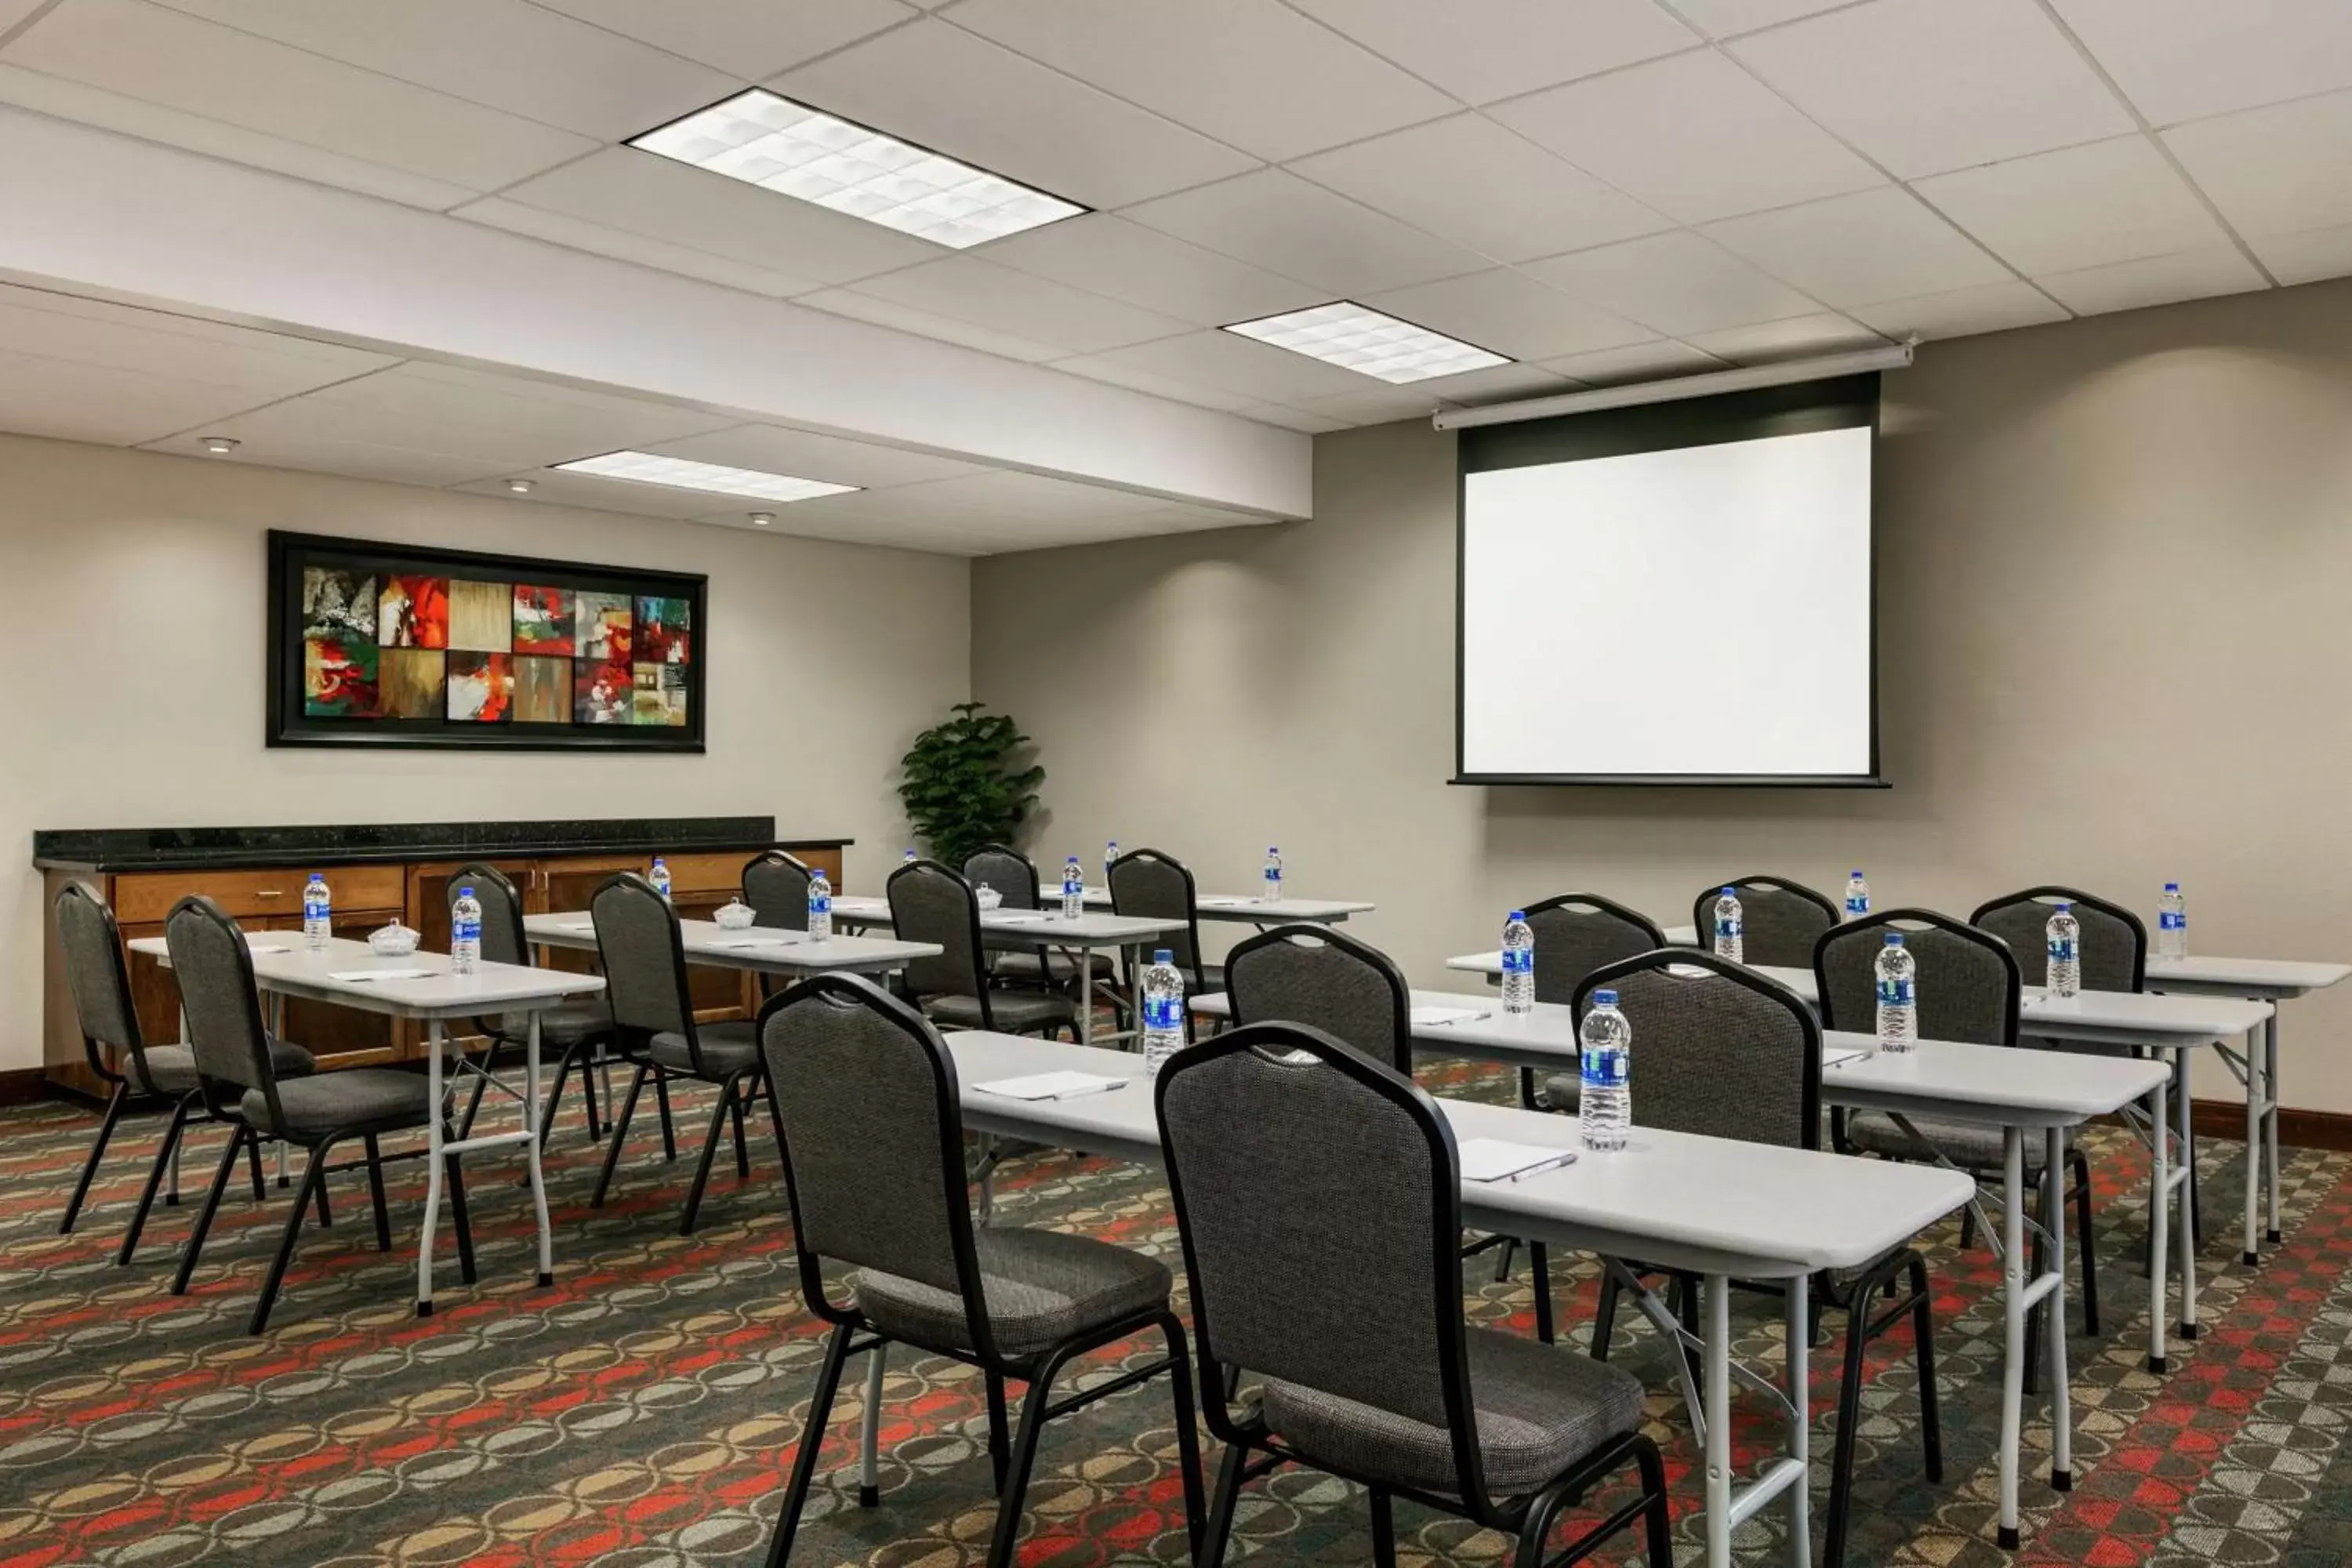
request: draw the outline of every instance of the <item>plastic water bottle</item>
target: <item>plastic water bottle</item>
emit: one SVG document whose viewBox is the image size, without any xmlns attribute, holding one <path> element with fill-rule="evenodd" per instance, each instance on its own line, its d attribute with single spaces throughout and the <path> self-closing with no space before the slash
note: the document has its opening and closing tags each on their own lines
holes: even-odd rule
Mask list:
<svg viewBox="0 0 2352 1568">
<path fill-rule="evenodd" d="M 1870 912 L 1871 905 L 1870 889 L 1863 871 L 1858 868 L 1851 872 L 1845 891 L 1844 907 L 1844 918 L 1850 921 L 1864 919 Z"/>
<path fill-rule="evenodd" d="M 331 938 L 331 915 L 330 889 L 321 873 L 312 872 L 305 887 L 302 894 L 303 932 L 307 947 L 313 951 L 324 950 Z"/>
<path fill-rule="evenodd" d="M 483 910 L 471 885 L 460 886 L 457 898 L 451 906 L 451 941 L 450 952 L 453 972 L 458 974 L 470 974 L 476 972 L 480 960 Z"/>
<path fill-rule="evenodd" d="M 1104 888 L 1107 893 L 1110 884 L 1111 866 L 1119 858 L 1120 851 L 1118 843 L 1115 838 L 1108 841 L 1104 854 Z"/>
<path fill-rule="evenodd" d="M 919 858 L 916 849 L 911 846 L 905 848 L 902 855 L 902 866 L 910 866 L 916 863 Z"/>
<path fill-rule="evenodd" d="M 2185 899 L 2177 881 L 2167 881 L 2159 903 L 2159 921 L 2158 940 L 2158 957 L 2181 960 L 2189 955 Z"/>
<path fill-rule="evenodd" d="M 2062 998 L 2074 997 L 2081 989 L 2080 928 L 2070 901 L 2059 900 L 2046 925 L 2047 963 L 2045 983 L 2050 994 Z"/>
<path fill-rule="evenodd" d="M 1606 988 L 1594 991 L 1580 1030 L 1580 1088 L 1579 1113 L 1583 1148 L 1594 1151 L 1612 1151 L 1624 1149 L 1631 1122 L 1630 1092 L 1630 1024 L 1617 1008 L 1617 993 Z"/>
<path fill-rule="evenodd" d="M 1533 964 L 1535 938 L 1522 910 L 1510 910 L 1502 937 L 1502 999 L 1506 1014 L 1520 1015 L 1530 1013 L 1535 1005 Z"/>
<path fill-rule="evenodd" d="M 1889 930 L 1875 965 L 1877 1044 L 1882 1051 L 1899 1054 L 1911 1050 L 1916 1036 L 1916 957 L 1907 951 L 1902 932 Z"/>
<path fill-rule="evenodd" d="M 1064 919 L 1076 920 L 1085 912 L 1085 888 L 1081 863 L 1075 854 L 1066 858 L 1062 875 L 1061 894 L 1061 912 Z"/>
<path fill-rule="evenodd" d="M 806 931 L 812 939 L 821 941 L 829 939 L 832 933 L 832 890 L 828 877 L 822 868 L 813 868 L 808 880 L 806 893 Z"/>
<path fill-rule="evenodd" d="M 1263 879 L 1263 899 L 1269 902 L 1281 900 L 1283 895 L 1283 864 L 1278 849 L 1269 846 L 1265 862 Z"/>
<path fill-rule="evenodd" d="M 1167 1060 L 1184 1046 L 1184 992 L 1181 973 L 1172 962 L 1172 950 L 1159 949 L 1143 974 L 1143 1013 L 1142 1054 L 1146 1076 L 1156 1076 Z"/>
<path fill-rule="evenodd" d="M 662 857 L 655 857 L 652 861 L 647 879 L 663 899 L 667 900 L 671 897 L 672 881 L 670 873 Z"/>
<path fill-rule="evenodd" d="M 1724 886 L 1713 910 L 1713 951 L 1716 955 L 1735 963 L 1744 962 L 1743 915 L 1741 904 L 1733 887 Z"/>
</svg>

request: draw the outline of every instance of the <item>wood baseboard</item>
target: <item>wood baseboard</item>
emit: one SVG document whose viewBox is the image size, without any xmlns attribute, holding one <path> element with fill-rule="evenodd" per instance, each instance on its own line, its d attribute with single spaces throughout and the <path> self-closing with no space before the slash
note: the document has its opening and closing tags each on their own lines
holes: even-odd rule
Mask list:
<svg viewBox="0 0 2352 1568">
<path fill-rule="evenodd" d="M 2279 1115 L 2279 1141 L 2283 1148 L 2309 1148 L 2340 1152 L 2352 1150 L 2352 1114 L 2282 1107 Z M 2192 1101 L 2192 1125 L 2198 1136 L 2242 1142 L 2246 1131 L 2245 1108 L 2243 1100 L 2200 1100 Z"/>
<path fill-rule="evenodd" d="M 49 1097 L 52 1091 L 47 1082 L 44 1069 L 37 1068 L 0 1070 L 0 1108 L 34 1102 Z"/>
</svg>

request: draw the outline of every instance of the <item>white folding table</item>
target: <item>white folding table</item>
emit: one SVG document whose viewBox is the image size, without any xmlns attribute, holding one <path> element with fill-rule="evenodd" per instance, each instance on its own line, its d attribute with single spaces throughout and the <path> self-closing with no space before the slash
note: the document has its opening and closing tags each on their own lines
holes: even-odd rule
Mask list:
<svg viewBox="0 0 2352 1568">
<path fill-rule="evenodd" d="M 1195 911 L 1199 920 L 1248 922 L 1263 926 L 1287 923 L 1339 924 L 1354 914 L 1371 912 L 1377 906 L 1370 901 L 1289 897 L 1271 900 L 1258 896 L 1202 894 L 1196 894 Z M 1089 886 L 1083 896 L 1087 909 L 1107 910 L 1113 909 L 1111 894 L 1101 887 Z M 1059 903 L 1059 883 L 1041 884 L 1040 901 L 1051 905 Z"/>
<path fill-rule="evenodd" d="M 538 1138 L 541 1010 L 604 989 L 601 976 L 482 962 L 471 974 L 454 973 L 448 955 L 424 952 L 395 957 L 379 955 L 365 942 L 338 938 L 313 951 L 298 933 L 248 933 L 256 986 L 272 998 L 275 1012 L 289 996 L 419 1021 L 425 1025 L 429 1101 L 437 1110 L 427 1125 L 427 1192 L 418 1251 L 416 1297 L 418 1316 L 430 1315 L 433 1302 L 433 1254 L 443 1187 L 445 1156 L 519 1145 L 526 1160 L 538 1233 L 538 1284 L 552 1285 L 551 1234 Z M 528 1015 L 521 1130 L 446 1140 L 443 1133 L 444 1073 L 441 1058 L 448 1021 L 511 1013 Z M 164 938 L 142 938 L 126 944 L 132 950 L 171 963 Z M 480 1073 L 503 1094 L 515 1091 L 460 1053 L 458 1071 Z M 421 970 L 425 975 L 373 980 L 353 976 Z"/>
<path fill-rule="evenodd" d="M 756 927 L 730 931 L 706 921 L 680 920 L 681 946 L 688 963 L 772 974 L 801 974 L 824 973 L 881 973 L 902 968 L 910 960 L 938 955 L 943 950 L 935 944 L 843 935 L 815 941 L 803 931 Z M 598 948 L 593 920 L 586 912 L 549 912 L 524 917 L 526 940 L 543 946 L 591 951 Z"/>
<path fill-rule="evenodd" d="M 1709 1568 L 1729 1568 L 1734 1528 L 1784 1493 L 1790 1505 L 1789 1562 L 1811 1563 L 1808 1282 L 1815 1271 L 1868 1264 L 1969 1201 L 1975 1184 L 1959 1173 L 1926 1165 L 1901 1165 L 1635 1128 L 1632 1146 L 1509 1182 L 1461 1184 L 1464 1226 L 1612 1257 L 1633 1257 L 1705 1278 L 1706 1322 L 1703 1342 L 1706 1557 Z M 965 1124 L 970 1130 L 1083 1149 L 1152 1166 L 1161 1162 L 1151 1083 L 1132 1055 L 1026 1037 L 965 1032 L 950 1036 Z M 1787 1452 L 1745 1487 L 1736 1487 L 1731 1455 L 1729 1281 L 1734 1279 L 1786 1280 L 1786 1384 L 1773 1392 L 1784 1408 Z M 1568 1149 L 1579 1142 L 1574 1120 L 1516 1108 L 1441 1099 L 1437 1103 L 1459 1137 L 1492 1137 Z M 1024 1101 L 988 1093 L 981 1084 L 1057 1069 L 1125 1079 L 1123 1088 L 1057 1100 Z"/>
</svg>

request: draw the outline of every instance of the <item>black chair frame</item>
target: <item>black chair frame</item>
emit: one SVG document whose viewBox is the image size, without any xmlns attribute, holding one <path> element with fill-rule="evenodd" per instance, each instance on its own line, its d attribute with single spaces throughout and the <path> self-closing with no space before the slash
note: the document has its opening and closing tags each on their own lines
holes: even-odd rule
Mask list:
<svg viewBox="0 0 2352 1568">
<path fill-rule="evenodd" d="M 1197 884 L 1189 867 L 1171 855 L 1148 847 L 1124 852 L 1106 867 L 1106 878 L 1113 900 L 1114 912 L 1124 915 L 1133 912 L 1118 907 L 1117 897 L 1117 868 L 1130 863 L 1150 863 L 1167 866 L 1181 875 L 1185 889 L 1186 934 L 1191 958 L 1187 977 L 1188 994 L 1198 994 L 1207 989 L 1198 913 Z"/>
<path fill-rule="evenodd" d="M 563 1090 L 572 1073 L 578 1072 L 589 1142 L 601 1142 L 603 1135 L 593 1074 L 598 1046 L 612 1044 L 614 1035 L 589 1036 L 567 1047 L 557 1063 L 554 1079 L 541 1114 L 538 1141 L 544 1151 L 550 1138 Z M 488 885 L 499 889 L 511 916 L 510 939 L 522 962 L 530 963 L 530 944 L 522 923 L 522 895 L 500 869 L 478 861 L 462 868 L 447 879 L 447 896 L 452 904 L 464 886 Z M 494 1018 L 477 1017 L 474 1026 L 490 1041 L 458 1126 L 460 1137 L 469 1137 L 490 1076 L 499 1069 L 501 1055 L 510 1048 L 520 1053 L 525 1047 Z"/>
<path fill-rule="evenodd" d="M 1789 893 L 1818 907 L 1827 915 L 1832 930 L 1844 919 L 1842 906 L 1816 889 L 1797 881 L 1771 874 L 1752 874 L 1729 879 L 1700 892 L 1694 900 L 1693 921 L 1701 949 L 1711 949 L 1714 903 L 1726 885 L 1738 889 L 1759 888 Z"/>
<path fill-rule="evenodd" d="M 2131 929 L 2136 938 L 2131 988 L 2135 994 L 2145 989 L 2148 936 L 2144 921 L 2131 910 L 2093 894 L 2059 885 L 2044 885 L 2029 888 L 1980 903 L 1969 916 L 1970 925 L 1978 925 L 1990 914 L 2019 904 L 2063 900 L 2116 920 Z"/>
<path fill-rule="evenodd" d="M 916 1348 L 977 1368 L 986 1382 L 990 1461 L 1000 1504 L 988 1559 L 991 1568 L 1008 1568 L 1013 1558 L 1025 1492 L 1044 1426 L 1165 1373 L 1170 1373 L 1189 1535 L 1197 1552 L 1202 1530 L 1202 1496 L 1189 1356 L 1182 1323 L 1167 1309 L 1140 1312 L 1024 1357 L 1005 1354 L 994 1342 L 973 1238 L 955 1064 L 931 1024 L 915 1008 L 859 976 L 822 973 L 798 982 L 762 1006 L 757 1025 L 761 1038 L 772 1015 L 806 999 L 866 1007 L 898 1027 L 921 1047 L 932 1068 L 950 1245 L 965 1310 L 966 1346 L 919 1343 Z M 767 1560 L 771 1568 L 788 1563 L 845 1366 L 850 1358 L 900 1341 L 880 1331 L 854 1306 L 834 1302 L 827 1291 L 821 1258 L 799 1240 L 807 1234 L 789 1151 L 783 1167 L 802 1291 L 812 1312 L 833 1327 Z M 1052 1397 L 1054 1382 L 1071 1360 L 1151 1329 L 1159 1331 L 1168 1347 L 1166 1356 L 1058 1399 Z M 1017 1435 L 1009 1433 L 1006 1381 L 1026 1383 Z M 860 1506 L 877 1507 L 879 1497 L 861 1485 Z"/>
<path fill-rule="evenodd" d="M 1243 1016 L 1232 987 L 1233 970 L 1251 953 L 1279 944 L 1303 941 L 1337 948 L 1381 976 L 1391 996 L 1395 1026 L 1385 1064 L 1410 1079 L 1415 1056 L 1410 1020 L 1410 991 L 1405 978 L 1392 960 L 1381 949 L 1332 927 L 1307 921 L 1268 927 L 1236 943 L 1227 953 L 1225 963 L 1228 999 L 1234 1004 L 1231 1024 L 1238 1026 L 1253 1021 Z"/>
<path fill-rule="evenodd" d="M 1241 1485 L 1287 1464 L 1303 1465 L 1365 1487 L 1370 1492 L 1375 1568 L 1395 1568 L 1392 1500 L 1397 1497 L 1517 1538 L 1513 1568 L 1562 1568 L 1584 1560 L 1638 1519 L 1643 1522 L 1651 1568 L 1671 1568 L 1670 1510 L 1662 1456 L 1651 1439 L 1637 1431 L 1619 1437 L 1589 1455 L 1537 1494 L 1496 1500 L 1486 1490 L 1478 1449 L 1458 1271 L 1438 1267 L 1431 1303 L 1442 1361 L 1440 1372 L 1455 1473 L 1463 1487 L 1454 1497 L 1353 1474 L 1300 1456 L 1274 1435 L 1255 1405 L 1237 1419 L 1227 1401 L 1244 1369 L 1225 1366 L 1213 1357 L 1207 1304 L 1196 1295 L 1192 1302 L 1202 1400 L 1210 1431 L 1225 1447 L 1194 1562 L 1202 1568 L 1223 1564 Z M 1410 1079 L 1314 1029 L 1290 1023 L 1243 1025 L 1188 1048 L 1168 1062 L 1155 1081 L 1155 1107 L 1164 1145 L 1169 1142 L 1165 1106 L 1169 1087 L 1181 1072 L 1238 1051 L 1305 1052 L 1402 1109 L 1431 1142 L 1432 1258 L 1450 1258 L 1457 1253 L 1462 1225 L 1454 1138 L 1434 1104 Z M 1545 1555 L 1544 1544 L 1559 1513 L 1630 1460 L 1638 1471 L 1642 1495 L 1620 1507 L 1553 1557 Z M 1189 1277 L 1199 1275 L 1179 1162 L 1171 1156 L 1166 1170 Z"/>
<path fill-rule="evenodd" d="M 885 890 L 906 876 L 934 871 L 950 879 L 964 889 L 969 917 L 970 949 L 975 959 L 972 994 L 977 998 L 982 1016 L 981 1029 L 993 1032 L 997 1027 L 990 997 L 992 989 L 987 969 L 988 944 L 984 942 L 980 923 L 976 890 L 960 870 L 934 859 L 923 858 L 902 863 L 887 879 Z M 1075 1023 L 1070 1031 L 1076 1037 Z"/>
<path fill-rule="evenodd" d="M 782 849 L 770 848 L 754 857 L 745 864 L 740 875 L 739 883 L 742 902 L 758 910 L 757 901 L 751 896 L 751 880 L 755 871 L 763 868 L 780 868 L 799 876 L 803 885 L 815 875 L 814 868 Z M 806 907 L 803 890 L 801 925 L 793 929 L 805 929 Z M 761 923 L 768 923 L 763 918 Z"/>
</svg>

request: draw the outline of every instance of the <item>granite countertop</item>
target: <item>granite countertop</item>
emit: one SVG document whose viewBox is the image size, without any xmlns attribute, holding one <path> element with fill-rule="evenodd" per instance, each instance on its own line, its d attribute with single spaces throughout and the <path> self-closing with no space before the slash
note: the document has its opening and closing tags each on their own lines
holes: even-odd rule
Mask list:
<svg viewBox="0 0 2352 1568">
<path fill-rule="evenodd" d="M 37 868 L 110 873 L 226 867 L 328 866 L 380 862 L 611 853 L 672 853 L 842 847 L 853 842 L 845 838 L 779 839 L 772 816 L 461 823 L 127 829 L 38 830 L 34 834 L 33 862 Z"/>
</svg>

